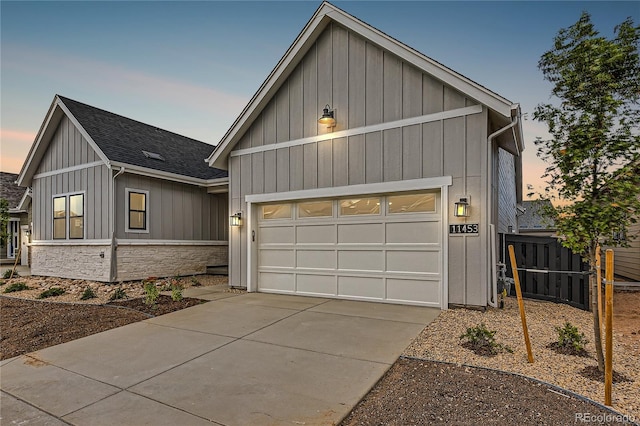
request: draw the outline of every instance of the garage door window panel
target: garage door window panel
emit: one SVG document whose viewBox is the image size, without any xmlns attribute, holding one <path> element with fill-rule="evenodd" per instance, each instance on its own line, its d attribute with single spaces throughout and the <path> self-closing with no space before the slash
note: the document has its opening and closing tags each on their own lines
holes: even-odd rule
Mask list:
<svg viewBox="0 0 640 426">
<path fill-rule="evenodd" d="M 364 198 L 344 199 L 340 201 L 340 215 L 343 216 L 366 215 L 380 215 L 380 198 L 376 197 L 374 198 Z"/>
<path fill-rule="evenodd" d="M 431 213 L 436 212 L 436 194 L 408 194 L 406 195 L 387 196 L 387 203 L 388 211 L 390 214 L 415 213 Z"/>
<path fill-rule="evenodd" d="M 290 204 L 272 204 L 262 206 L 262 218 L 266 220 L 285 219 L 292 219 L 292 208 Z"/>
<path fill-rule="evenodd" d="M 298 203 L 298 218 L 314 218 L 329 217 L 333 217 L 333 201 L 315 201 L 313 202 L 308 202 Z"/>
</svg>

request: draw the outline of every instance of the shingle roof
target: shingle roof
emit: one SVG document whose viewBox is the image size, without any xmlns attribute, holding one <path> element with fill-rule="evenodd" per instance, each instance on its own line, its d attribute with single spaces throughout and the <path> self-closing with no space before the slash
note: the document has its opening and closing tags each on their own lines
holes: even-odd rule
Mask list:
<svg viewBox="0 0 640 426">
<path fill-rule="evenodd" d="M 205 160 L 211 153 L 214 147 L 208 144 L 149 125 L 106 111 L 64 97 L 58 96 L 64 104 L 110 161 L 128 164 L 200 179 L 213 179 L 227 177 L 227 171 L 209 167 Z M 157 160 L 145 155 L 145 152 L 159 154 L 165 160 Z"/>
<path fill-rule="evenodd" d="M 10 208 L 15 208 L 19 205 L 21 200 L 25 193 L 26 189 L 27 188 L 19 187 L 15 182 L 19 176 L 16 174 L 4 172 L 0 172 L 0 198 L 3 198 L 7 200 Z"/>
</svg>

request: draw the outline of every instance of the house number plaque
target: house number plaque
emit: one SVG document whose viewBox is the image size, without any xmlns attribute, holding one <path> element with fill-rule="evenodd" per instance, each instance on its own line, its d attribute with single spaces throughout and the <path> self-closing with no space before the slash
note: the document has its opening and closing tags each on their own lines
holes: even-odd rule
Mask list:
<svg viewBox="0 0 640 426">
<path fill-rule="evenodd" d="M 458 224 L 454 225 L 449 225 L 449 234 L 473 234 L 477 235 L 479 232 L 479 224 Z"/>
</svg>

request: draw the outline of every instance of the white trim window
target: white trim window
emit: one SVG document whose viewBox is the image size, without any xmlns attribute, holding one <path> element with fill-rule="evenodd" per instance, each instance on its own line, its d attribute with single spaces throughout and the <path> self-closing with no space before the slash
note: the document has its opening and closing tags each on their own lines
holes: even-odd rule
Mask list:
<svg viewBox="0 0 640 426">
<path fill-rule="evenodd" d="M 52 236 L 55 240 L 78 239 L 85 239 L 85 233 L 84 221 L 85 213 L 85 202 L 84 192 L 81 193 L 57 194 L 53 196 L 52 210 L 53 216 Z"/>
<path fill-rule="evenodd" d="M 125 188 L 125 232 L 136 233 L 149 233 L 149 191 L 127 188 Z"/>
</svg>

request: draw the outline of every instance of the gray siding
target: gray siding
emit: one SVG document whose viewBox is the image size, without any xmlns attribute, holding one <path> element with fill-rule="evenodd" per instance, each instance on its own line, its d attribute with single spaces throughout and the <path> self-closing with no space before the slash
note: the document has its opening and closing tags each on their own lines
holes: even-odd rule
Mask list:
<svg viewBox="0 0 640 426">
<path fill-rule="evenodd" d="M 33 197 L 32 201 L 34 230 L 33 240 L 50 240 L 54 237 L 52 233 L 53 213 L 53 197 L 60 194 L 84 192 L 85 204 L 85 233 L 86 239 L 105 239 L 110 238 L 109 231 L 109 185 L 110 173 L 106 166 L 102 165 L 34 179 L 32 184 L 33 192 Z"/>
<path fill-rule="evenodd" d="M 228 237 L 228 203 L 226 194 L 208 194 L 206 189 L 194 186 L 132 174 L 126 173 L 116 178 L 115 201 L 116 237 L 120 239 L 192 240 L 196 241 L 205 240 L 216 240 L 225 241 Z M 125 188 L 149 191 L 148 205 L 149 211 L 148 233 L 135 233 L 125 232 Z"/>
<path fill-rule="evenodd" d="M 614 252 L 614 273 L 631 281 L 640 282 L 640 223 L 632 224 L 627 231 L 630 247 L 619 247 L 613 248 Z"/>
<path fill-rule="evenodd" d="M 88 163 L 101 160 L 97 154 L 87 141 L 81 134 L 68 117 L 64 116 L 61 120 L 55 134 L 52 139 L 48 149 L 43 158 L 36 173 L 42 173 Z"/>
<path fill-rule="evenodd" d="M 36 173 L 53 173 L 43 177 L 35 177 L 32 183 L 33 193 L 32 197 L 33 219 L 34 226 L 32 240 L 49 240 L 53 238 L 52 232 L 53 212 L 53 196 L 60 194 L 65 194 L 85 191 L 85 235 L 87 239 L 109 239 L 109 184 L 110 174 L 108 168 L 104 165 L 95 166 L 67 172 L 55 173 L 55 171 L 69 167 L 78 166 L 100 160 L 97 154 L 66 116 L 62 118 Z"/>
<path fill-rule="evenodd" d="M 389 53 L 334 23 L 326 29 L 238 143 L 235 150 L 273 144 L 275 149 L 263 152 L 229 157 L 231 213 L 246 210 L 245 195 L 443 176 L 452 176 L 454 183 L 449 192 L 451 201 L 456 195 L 469 194 L 473 201 L 473 216 L 466 221 L 481 224 L 486 219 L 482 200 L 485 195 L 488 113 L 485 107 L 479 114 L 304 144 L 300 146 L 277 148 L 279 142 L 445 111 L 472 105 L 477 103 Z M 450 237 L 449 263 L 456 266 L 449 270 L 450 304 L 482 305 L 486 304 L 488 236 L 485 228 L 479 237 Z M 233 229 L 230 239 L 230 283 L 235 286 L 246 286 L 246 228 Z M 316 122 L 326 103 L 336 109 L 337 126 L 330 131 Z M 451 209 L 449 223 L 460 223 L 465 219 L 454 218 Z"/>
</svg>

